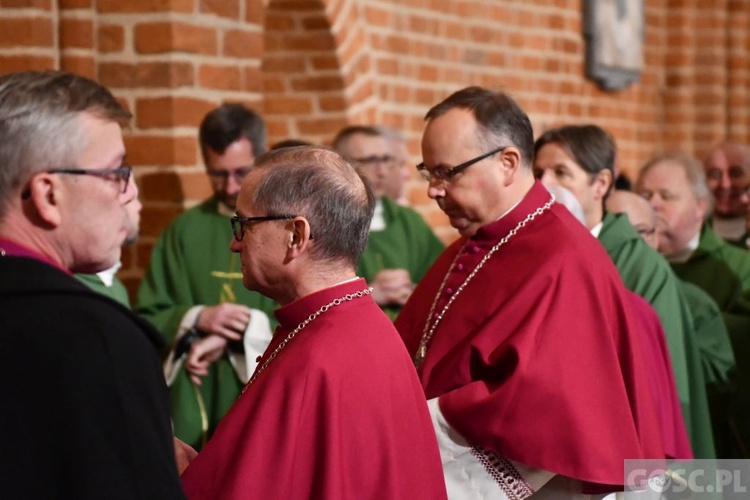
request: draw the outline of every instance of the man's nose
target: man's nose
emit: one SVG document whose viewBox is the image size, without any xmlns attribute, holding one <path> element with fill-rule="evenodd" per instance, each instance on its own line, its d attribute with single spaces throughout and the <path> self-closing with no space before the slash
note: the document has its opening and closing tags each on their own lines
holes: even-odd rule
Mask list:
<svg viewBox="0 0 750 500">
<path fill-rule="evenodd" d="M 444 182 L 437 180 L 435 181 L 430 181 L 427 192 L 428 197 L 432 199 L 436 199 L 445 196 Z"/>
</svg>

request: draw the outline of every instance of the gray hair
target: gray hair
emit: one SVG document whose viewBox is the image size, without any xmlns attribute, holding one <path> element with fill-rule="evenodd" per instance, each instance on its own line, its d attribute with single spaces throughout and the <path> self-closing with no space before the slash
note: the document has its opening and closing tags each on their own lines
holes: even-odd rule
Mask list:
<svg viewBox="0 0 750 500">
<path fill-rule="evenodd" d="M 278 215 L 286 214 L 303 216 L 308 220 L 315 243 L 312 248 L 312 255 L 316 260 L 342 261 L 355 267 L 366 246 L 375 204 L 375 199 L 368 182 L 339 154 L 329 149 L 318 147 L 300 146 L 269 151 L 256 159 L 255 168 L 265 168 L 264 175 L 252 197 L 253 205 L 269 214 Z"/>
<path fill-rule="evenodd" d="M 11 198 L 37 172 L 58 167 L 72 167 L 81 152 L 87 145 L 87 139 L 83 137 L 77 119 L 83 113 L 89 113 L 99 118 L 116 122 L 124 126 L 132 117 L 105 87 L 89 79 L 66 72 L 54 71 L 28 71 L 8 74 L 0 77 L 0 218 L 4 215 Z"/>
<path fill-rule="evenodd" d="M 658 156 L 648 161 L 640 170 L 636 183 L 636 191 L 640 192 L 642 188 L 642 181 L 647 172 L 659 163 L 669 162 L 674 164 L 681 168 L 685 174 L 690 186 L 692 192 L 696 199 L 705 199 L 707 204 L 706 217 L 711 215 L 713 207 L 713 200 L 707 185 L 705 171 L 702 165 L 698 160 L 691 156 L 680 152 L 674 152 Z"/>
</svg>

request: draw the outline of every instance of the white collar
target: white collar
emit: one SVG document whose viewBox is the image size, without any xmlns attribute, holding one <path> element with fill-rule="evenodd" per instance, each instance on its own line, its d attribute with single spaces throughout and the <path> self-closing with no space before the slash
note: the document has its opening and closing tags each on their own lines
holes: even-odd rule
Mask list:
<svg viewBox="0 0 750 500">
<path fill-rule="evenodd" d="M 603 220 L 597 224 L 593 227 L 591 228 L 590 232 L 594 237 L 598 239 L 598 237 L 603 227 Z"/>
<path fill-rule="evenodd" d="M 670 255 L 665 255 L 666 260 L 670 262 L 678 263 L 682 263 L 686 262 L 698 247 L 700 238 L 700 230 L 688 242 L 684 248 Z"/>
<path fill-rule="evenodd" d="M 111 287 L 113 284 L 115 276 L 119 269 L 121 268 L 122 264 L 121 262 L 117 262 L 115 265 L 110 268 L 100 272 L 96 273 L 97 275 L 107 287 Z"/>
</svg>

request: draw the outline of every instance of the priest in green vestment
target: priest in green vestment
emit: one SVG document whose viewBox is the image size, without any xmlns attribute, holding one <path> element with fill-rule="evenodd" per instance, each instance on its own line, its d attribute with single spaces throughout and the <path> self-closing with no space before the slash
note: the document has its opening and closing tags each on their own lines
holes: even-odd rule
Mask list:
<svg viewBox="0 0 750 500">
<path fill-rule="evenodd" d="M 719 443 L 720 458 L 750 458 L 750 366 L 747 361 L 750 357 L 750 254 L 723 241 L 704 223 L 710 212 L 711 201 L 704 172 L 699 162 L 686 155 L 675 154 L 658 157 L 647 163 L 641 171 L 636 186 L 637 192 L 649 201 L 657 214 L 659 238 L 659 250 L 669 261 L 676 274 L 682 279 L 698 286 L 712 297 L 720 309 L 731 340 L 737 365 L 736 386 L 730 397 L 730 413 L 726 423 L 728 434 L 727 442 Z"/>
<path fill-rule="evenodd" d="M 730 339 L 720 310 L 713 298 L 696 285 L 680 279 L 678 281 L 681 294 L 687 303 L 692 317 L 696 340 L 700 353 L 707 390 L 714 437 L 718 457 L 723 454 L 723 444 L 728 442 L 731 430 L 727 425 L 730 407 L 730 394 L 734 388 L 735 378 L 735 361 Z M 647 201 L 633 192 L 615 190 L 607 198 L 605 206 L 610 213 L 624 213 L 635 230 L 651 248 L 658 249 L 658 234 L 656 230 L 656 214 Z"/>
<path fill-rule="evenodd" d="M 369 180 L 377 199 L 374 216 L 370 228 L 368 244 L 358 263 L 357 273 L 373 287 L 373 298 L 391 319 L 395 319 L 414 288 L 443 250 L 444 246 L 417 212 L 410 208 L 398 204 L 385 194 L 394 176 L 403 176 L 401 166 L 392 150 L 392 144 L 380 128 L 366 126 L 349 126 L 340 131 L 333 142 L 334 149 L 354 164 L 361 174 Z"/>
<path fill-rule="evenodd" d="M 673 372 L 686 426 L 695 458 L 713 458 L 715 453 L 707 393 L 699 346 L 688 306 L 680 291 L 678 280 L 665 260 L 644 242 L 624 215 L 614 215 L 604 212 L 604 201 L 612 185 L 614 177 L 615 143 L 607 132 L 595 125 L 566 126 L 546 131 L 535 143 L 534 171 L 544 184 L 557 184 L 567 188 L 575 195 L 583 208 L 586 226 L 604 247 L 618 269 L 626 287 L 644 298 L 656 310 L 664 329 L 672 363 Z"/>
<path fill-rule="evenodd" d="M 255 157 L 265 150 L 266 137 L 265 126 L 259 115 L 239 104 L 225 104 L 207 114 L 200 127 L 200 143 L 206 169 L 215 195 L 178 216 L 166 229 L 154 246 L 149 266 L 139 289 L 136 310 L 151 321 L 169 339 L 170 349 L 165 355 L 165 374 L 169 385 L 175 435 L 199 450 L 239 394 L 252 373 L 258 356 L 263 353 L 271 337 L 271 328 L 275 323 L 272 313 L 277 303 L 243 287 L 240 261 L 228 248 L 232 237 L 230 218 L 233 214 L 242 178 L 249 172 Z M 203 373 L 187 372 L 183 360 L 207 341 L 221 346 L 210 354 L 215 360 Z"/>
</svg>

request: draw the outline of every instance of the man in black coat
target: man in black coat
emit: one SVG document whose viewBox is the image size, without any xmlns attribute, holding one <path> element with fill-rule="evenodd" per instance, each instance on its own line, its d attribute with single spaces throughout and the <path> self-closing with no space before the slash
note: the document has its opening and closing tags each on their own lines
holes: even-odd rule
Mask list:
<svg viewBox="0 0 750 500">
<path fill-rule="evenodd" d="M 160 335 L 126 308 L 86 288 L 71 273 L 95 273 L 116 264 L 127 229 L 125 206 L 138 195 L 126 160 L 121 128 L 131 117 L 107 89 L 90 80 L 67 73 L 50 71 L 16 73 L 0 76 L 0 346 L 0 378 L 5 383 L 0 400 L 0 427 L 5 432 L 0 452 L 0 493 L 5 498 L 45 498 L 170 499 L 183 497 L 175 457 L 182 461 L 188 452 L 179 442 L 173 442 L 165 385 L 157 354 Z"/>
</svg>

